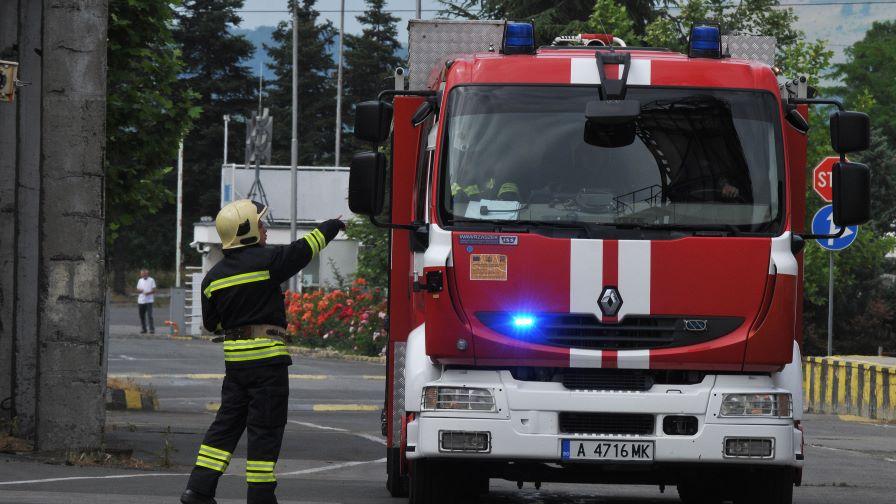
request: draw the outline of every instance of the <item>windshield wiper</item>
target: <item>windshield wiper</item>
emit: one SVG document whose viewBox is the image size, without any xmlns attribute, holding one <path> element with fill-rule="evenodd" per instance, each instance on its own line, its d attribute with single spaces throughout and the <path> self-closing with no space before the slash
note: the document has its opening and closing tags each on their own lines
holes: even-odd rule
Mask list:
<svg viewBox="0 0 896 504">
<path fill-rule="evenodd" d="M 696 225 L 674 224 L 655 224 L 631 222 L 632 223 L 623 222 L 621 223 L 601 223 L 601 224 L 621 229 L 654 230 L 663 230 L 689 232 L 699 236 L 738 235 L 743 233 L 736 225 L 730 224 Z"/>
</svg>

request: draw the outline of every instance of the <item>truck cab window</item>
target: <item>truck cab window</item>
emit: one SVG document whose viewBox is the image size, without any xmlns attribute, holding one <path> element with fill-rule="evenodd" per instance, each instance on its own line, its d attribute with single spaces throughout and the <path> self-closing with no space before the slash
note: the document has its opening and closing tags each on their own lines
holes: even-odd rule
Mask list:
<svg viewBox="0 0 896 504">
<path fill-rule="evenodd" d="M 676 88 L 631 88 L 627 96 L 641 102 L 641 114 L 637 120 L 635 142 L 624 147 L 606 148 L 587 144 L 583 138 L 585 104 L 598 95 L 594 87 L 487 86 L 459 86 L 450 92 L 447 119 L 447 140 L 444 155 L 447 177 L 441 190 L 442 206 L 450 221 L 503 220 L 548 224 L 559 221 L 611 226 L 630 226 L 694 230 L 717 229 L 764 233 L 777 232 L 783 213 L 778 196 L 778 181 L 783 179 L 783 158 L 774 98 L 769 93 Z"/>
</svg>

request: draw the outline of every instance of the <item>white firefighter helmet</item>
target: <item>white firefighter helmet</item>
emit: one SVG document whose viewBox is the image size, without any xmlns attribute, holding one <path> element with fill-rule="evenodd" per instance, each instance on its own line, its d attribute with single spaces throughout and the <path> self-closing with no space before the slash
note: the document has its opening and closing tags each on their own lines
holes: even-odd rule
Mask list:
<svg viewBox="0 0 896 504">
<path fill-rule="evenodd" d="M 260 238 L 259 223 L 268 210 L 265 205 L 248 199 L 241 199 L 228 204 L 219 211 L 216 218 L 216 228 L 222 242 L 223 249 L 233 249 L 253 245 L 259 242 Z"/>
</svg>

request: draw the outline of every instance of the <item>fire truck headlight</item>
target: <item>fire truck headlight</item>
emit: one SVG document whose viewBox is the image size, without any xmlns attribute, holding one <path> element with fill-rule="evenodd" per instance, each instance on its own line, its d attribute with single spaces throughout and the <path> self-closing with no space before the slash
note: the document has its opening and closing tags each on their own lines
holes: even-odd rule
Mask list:
<svg viewBox="0 0 896 504">
<path fill-rule="evenodd" d="M 495 399 L 490 389 L 458 387 L 425 387 L 422 394 L 421 409 L 425 411 L 452 410 L 487 412 L 495 410 Z"/>
<path fill-rule="evenodd" d="M 792 418 L 792 408 L 791 393 L 765 393 L 761 394 L 724 394 L 720 410 L 720 417 L 747 417 L 754 416 L 780 418 Z"/>
</svg>

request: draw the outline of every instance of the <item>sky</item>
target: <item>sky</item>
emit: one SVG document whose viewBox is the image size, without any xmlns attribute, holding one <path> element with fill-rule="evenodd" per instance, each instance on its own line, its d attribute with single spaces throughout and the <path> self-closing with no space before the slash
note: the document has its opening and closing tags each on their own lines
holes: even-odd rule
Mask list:
<svg viewBox="0 0 896 504">
<path fill-rule="evenodd" d="M 252 29 L 258 26 L 267 25 L 271 26 L 276 25 L 278 21 L 288 19 L 287 0 L 245 0 L 244 10 L 280 10 L 285 12 L 269 13 L 241 12 L 240 16 L 244 19 L 241 28 Z M 408 12 L 393 12 L 403 20 L 399 23 L 399 40 L 403 41 L 407 39 L 407 20 L 413 18 L 417 0 L 390 0 L 386 2 L 388 10 L 404 10 Z M 359 33 L 360 25 L 355 19 L 365 7 L 365 0 L 345 0 L 345 30 L 349 33 Z M 322 17 L 329 18 L 338 29 L 339 19 L 340 0 L 318 0 L 315 8 L 320 12 Z M 436 17 L 441 4 L 435 0 L 420 0 L 424 19 Z"/>
<path fill-rule="evenodd" d="M 813 40 L 818 38 L 826 40 L 829 48 L 835 51 L 834 63 L 844 61 L 843 49 L 862 38 L 873 20 L 896 19 L 896 0 L 780 0 L 781 4 L 791 6 L 800 18 L 796 24 L 797 28 L 805 31 L 808 39 Z M 275 26 L 279 21 L 288 19 L 287 0 L 245 0 L 240 28 L 251 30 L 259 26 Z M 403 19 L 398 25 L 398 40 L 404 43 L 407 39 L 407 20 L 413 18 L 416 0 L 386 0 L 387 8 Z M 365 0 L 345 0 L 345 29 L 347 33 L 360 33 L 360 25 L 355 18 L 365 7 Z M 322 17 L 329 18 L 338 29 L 340 0 L 318 0 L 316 6 Z M 437 17 L 441 4 L 436 0 L 421 0 L 424 20 Z M 844 2 L 854 2 L 855 6 L 838 4 Z M 271 10 L 283 12 L 245 12 Z M 880 2 L 876 5 L 869 4 Z"/>
</svg>

